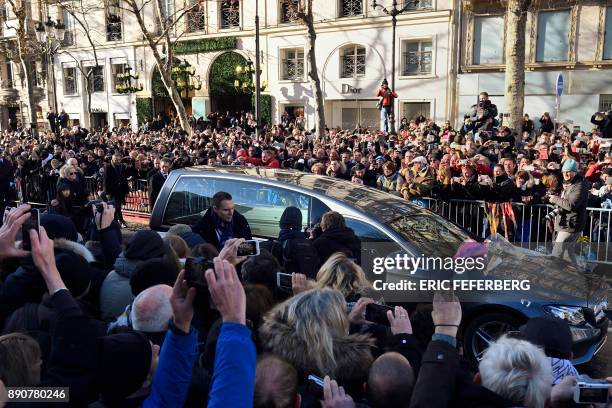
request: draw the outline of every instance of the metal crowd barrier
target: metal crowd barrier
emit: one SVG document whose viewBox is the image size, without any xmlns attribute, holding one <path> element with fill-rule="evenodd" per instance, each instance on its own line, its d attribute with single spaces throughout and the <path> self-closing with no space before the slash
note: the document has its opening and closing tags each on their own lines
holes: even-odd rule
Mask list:
<svg viewBox="0 0 612 408">
<path fill-rule="evenodd" d="M 525 248 L 541 252 L 550 253 L 554 238 L 552 221 L 547 220 L 546 215 L 554 210 L 554 206 L 542 204 L 528 205 L 521 203 L 485 203 L 484 201 L 458 200 L 445 201 L 433 198 L 417 198 L 414 202 L 451 221 L 481 238 L 486 238 L 494 231 L 504 236 L 511 242 Z M 588 207 L 587 212 L 587 219 L 585 228 L 582 232 L 579 251 L 588 261 L 608 264 L 612 264 L 612 230 L 612 209 Z M 492 205 L 496 205 L 497 217 L 492 216 Z M 495 229 L 492 222 L 497 224 Z"/>
<path fill-rule="evenodd" d="M 54 176 L 31 175 L 26 177 L 16 184 L 16 201 L 28 203 L 37 207 L 48 207 L 57 194 L 57 182 L 60 177 Z M 149 214 L 149 206 L 148 185 L 147 180 L 141 179 L 128 181 L 130 189 L 122 206 L 122 210 L 143 214 Z M 84 188 L 90 199 L 96 199 L 97 193 L 103 189 L 101 177 L 84 177 Z"/>
</svg>

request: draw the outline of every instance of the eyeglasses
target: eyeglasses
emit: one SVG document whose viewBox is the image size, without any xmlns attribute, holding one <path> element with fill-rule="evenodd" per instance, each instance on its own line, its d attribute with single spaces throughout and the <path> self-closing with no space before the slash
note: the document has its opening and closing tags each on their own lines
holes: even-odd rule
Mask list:
<svg viewBox="0 0 612 408">
<path fill-rule="evenodd" d="M 72 176 L 73 175 L 77 175 L 77 173 L 76 172 L 72 172 L 68 174 Z"/>
</svg>

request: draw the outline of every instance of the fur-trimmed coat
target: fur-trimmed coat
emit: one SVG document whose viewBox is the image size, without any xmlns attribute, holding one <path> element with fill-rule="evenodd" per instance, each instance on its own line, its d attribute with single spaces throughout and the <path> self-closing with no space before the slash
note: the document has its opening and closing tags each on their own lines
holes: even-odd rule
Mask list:
<svg viewBox="0 0 612 408">
<path fill-rule="evenodd" d="M 368 335 L 360 334 L 354 334 L 333 338 L 333 353 L 337 367 L 331 372 L 325 372 L 319 366 L 314 358 L 317 339 L 317 333 L 309 333 L 312 345 L 308 343 L 296 333 L 296 329 L 282 319 L 281 313 L 277 313 L 273 312 L 267 316 L 259 330 L 260 339 L 263 350 L 279 355 L 291 364 L 297 369 L 300 381 L 304 382 L 309 375 L 313 374 L 322 377 L 328 375 L 346 388 L 352 385 L 362 384 L 366 381 L 369 368 L 373 361 L 372 350 L 374 342 Z"/>
</svg>

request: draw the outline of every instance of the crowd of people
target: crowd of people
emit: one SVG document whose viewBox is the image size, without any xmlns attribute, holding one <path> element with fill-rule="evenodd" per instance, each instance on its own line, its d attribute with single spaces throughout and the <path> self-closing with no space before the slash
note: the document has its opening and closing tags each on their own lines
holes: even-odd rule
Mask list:
<svg viewBox="0 0 612 408">
<path fill-rule="evenodd" d="M 53 213 L 40 216 L 40 227 L 23 231 L 33 213 L 26 203 L 8 212 L 0 232 L 0 406 L 6 402 L 12 387 L 69 387 L 69 401 L 75 407 L 321 407 L 329 408 L 376 407 L 518 407 L 535 408 L 572 406 L 579 372 L 572 364 L 572 335 L 567 321 L 551 317 L 529 319 L 518 331 L 493 340 L 476 367 L 464 363 L 460 351 L 462 315 L 459 299 L 450 294 L 435 294 L 432 304 L 388 308 L 385 320 L 369 321 L 366 312 L 370 304 L 382 304 L 359 264 L 359 240 L 336 211 L 323 214 L 319 230 L 304 234 L 300 210 L 289 206 L 279 220 L 279 238 L 261 244 L 259 255 L 239 256 L 241 245 L 251 237 L 250 227 L 227 192 L 217 192 L 207 213 L 194 226 L 175 224 L 164 237 L 152 230 L 140 230 L 124 243 L 113 205 L 105 202 L 92 210 L 95 234 L 84 240 L 69 217 Z M 281 283 L 278 272 L 289 275 L 290 283 Z M 29 238 L 29 250 L 24 250 L 23 238 Z"/>
</svg>

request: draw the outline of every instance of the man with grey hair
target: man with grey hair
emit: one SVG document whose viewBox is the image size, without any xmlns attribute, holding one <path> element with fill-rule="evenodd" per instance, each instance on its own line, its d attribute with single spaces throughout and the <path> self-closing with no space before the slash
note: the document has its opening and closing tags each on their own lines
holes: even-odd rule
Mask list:
<svg viewBox="0 0 612 408">
<path fill-rule="evenodd" d="M 172 316 L 172 310 L 170 302 L 170 297 L 172 293 L 172 287 L 165 285 L 156 285 L 145 290 L 138 295 L 133 302 L 130 313 L 130 319 L 133 329 L 147 333 L 154 333 L 165 332 L 168 328 L 168 323 Z"/>
</svg>

